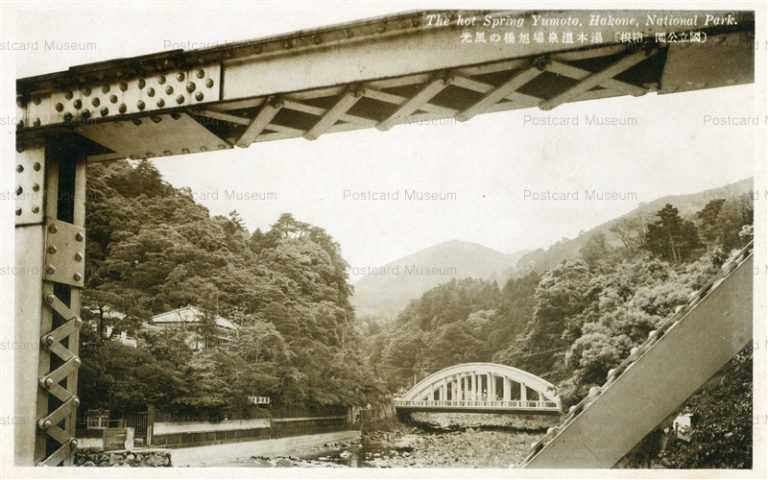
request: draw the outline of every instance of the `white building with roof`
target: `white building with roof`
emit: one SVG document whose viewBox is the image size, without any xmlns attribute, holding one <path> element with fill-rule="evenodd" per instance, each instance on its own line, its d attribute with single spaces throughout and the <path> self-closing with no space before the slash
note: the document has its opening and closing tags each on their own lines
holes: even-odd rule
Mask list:
<svg viewBox="0 0 768 480">
<path fill-rule="evenodd" d="M 148 330 L 181 329 L 189 332 L 187 342 L 194 351 L 202 351 L 209 347 L 226 342 L 238 331 L 238 326 L 229 320 L 218 315 L 213 315 L 214 334 L 206 336 L 201 333 L 205 320 L 206 313 L 194 306 L 187 306 L 153 316 L 146 326 Z"/>
</svg>

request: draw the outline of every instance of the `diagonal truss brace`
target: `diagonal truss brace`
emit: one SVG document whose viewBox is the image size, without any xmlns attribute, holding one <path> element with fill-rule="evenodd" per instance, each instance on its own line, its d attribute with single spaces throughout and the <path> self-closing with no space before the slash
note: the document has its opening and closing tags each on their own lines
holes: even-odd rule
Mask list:
<svg viewBox="0 0 768 480">
<path fill-rule="evenodd" d="M 352 87 L 346 92 L 340 98 L 330 109 L 325 112 L 317 123 L 303 135 L 307 140 L 315 140 L 322 134 L 339 121 L 343 115 L 347 113 L 358 101 L 364 94 L 364 90 L 357 87 Z"/>
<path fill-rule="evenodd" d="M 571 101 L 580 95 L 585 93 L 595 87 L 605 85 L 608 81 L 607 88 L 617 87 L 617 81 L 612 78 L 618 75 L 655 54 L 658 50 L 654 48 L 649 50 L 641 49 L 623 57 L 599 72 L 593 73 L 583 78 L 580 82 L 568 89 L 552 98 L 541 103 L 539 106 L 542 110 L 550 110 L 566 102 Z M 627 84 L 619 82 L 619 91 L 625 90 Z M 636 89 L 632 89 L 635 95 L 640 94 Z"/>
<path fill-rule="evenodd" d="M 429 101 L 449 86 L 452 82 L 452 78 L 449 75 L 445 74 L 428 83 L 415 95 L 401 104 L 397 110 L 376 126 L 380 130 L 388 130 L 398 121 L 410 115 L 419 109 L 424 107 Z"/>
<path fill-rule="evenodd" d="M 502 100 L 530 81 L 535 78 L 543 72 L 536 66 L 531 66 L 517 73 L 501 85 L 488 92 L 479 100 L 473 105 L 456 115 L 456 119 L 460 121 L 464 121 L 468 120 Z"/>
<path fill-rule="evenodd" d="M 552 60 L 544 68 L 546 71 L 577 80 L 584 80 L 594 73 L 559 61 Z M 647 91 L 643 88 L 637 86 L 614 78 L 608 78 L 599 85 L 606 89 L 615 90 L 628 95 L 637 96 L 644 95 Z"/>
<path fill-rule="evenodd" d="M 284 102 L 278 98 L 270 98 L 262 107 L 260 111 L 237 141 L 237 145 L 242 148 L 245 148 L 255 141 L 256 138 L 265 130 L 272 120 L 284 106 Z"/>
</svg>

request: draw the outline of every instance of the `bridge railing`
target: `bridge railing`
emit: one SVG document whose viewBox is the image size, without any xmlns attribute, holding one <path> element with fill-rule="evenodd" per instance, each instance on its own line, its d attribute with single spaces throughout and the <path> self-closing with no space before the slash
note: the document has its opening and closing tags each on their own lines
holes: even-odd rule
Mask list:
<svg viewBox="0 0 768 480">
<path fill-rule="evenodd" d="M 408 408 L 454 408 L 493 409 L 539 410 L 544 410 L 559 411 L 561 407 L 559 401 L 547 400 L 496 400 L 494 401 L 484 400 L 407 400 L 395 399 L 393 403 L 395 407 Z"/>
</svg>

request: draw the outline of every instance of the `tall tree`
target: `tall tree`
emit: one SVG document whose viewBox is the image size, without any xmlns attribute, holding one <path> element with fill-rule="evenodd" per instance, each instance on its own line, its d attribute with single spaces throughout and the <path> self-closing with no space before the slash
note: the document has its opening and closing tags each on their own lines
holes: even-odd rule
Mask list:
<svg viewBox="0 0 768 480">
<path fill-rule="evenodd" d="M 680 263 L 691 259 L 702 245 L 699 239 L 697 228 L 691 221 L 682 219 L 679 214 L 678 209 L 667 203 L 656 215 L 659 219 L 648 225 L 644 246 L 647 250 L 665 260 L 675 263 Z"/>
</svg>

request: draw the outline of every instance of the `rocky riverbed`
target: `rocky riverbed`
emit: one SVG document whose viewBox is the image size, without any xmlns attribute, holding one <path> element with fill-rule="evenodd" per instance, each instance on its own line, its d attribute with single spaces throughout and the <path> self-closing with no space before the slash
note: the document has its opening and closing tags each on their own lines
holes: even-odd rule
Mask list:
<svg viewBox="0 0 768 480">
<path fill-rule="evenodd" d="M 415 434 L 391 433 L 379 434 L 375 432 L 363 439 L 372 445 L 378 444 L 391 447 L 378 454 L 373 448 L 363 453 L 363 463 L 375 467 L 406 467 L 425 468 L 448 467 L 473 468 L 504 468 L 513 467 L 524 459 L 530 450 L 530 445 L 540 437 L 540 433 L 535 434 L 526 432 L 492 431 L 465 429 L 467 430 L 439 433 L 419 433 Z"/>
<path fill-rule="evenodd" d="M 540 437 L 541 433 L 470 429 L 448 432 L 425 432 L 412 427 L 402 431 L 365 433 L 360 442 L 335 442 L 318 447 L 315 452 L 303 456 L 252 457 L 240 465 L 262 467 L 310 467 L 323 468 L 346 467 L 398 468 L 506 468 L 513 467 L 520 463 L 530 451 L 530 445 Z"/>
</svg>

